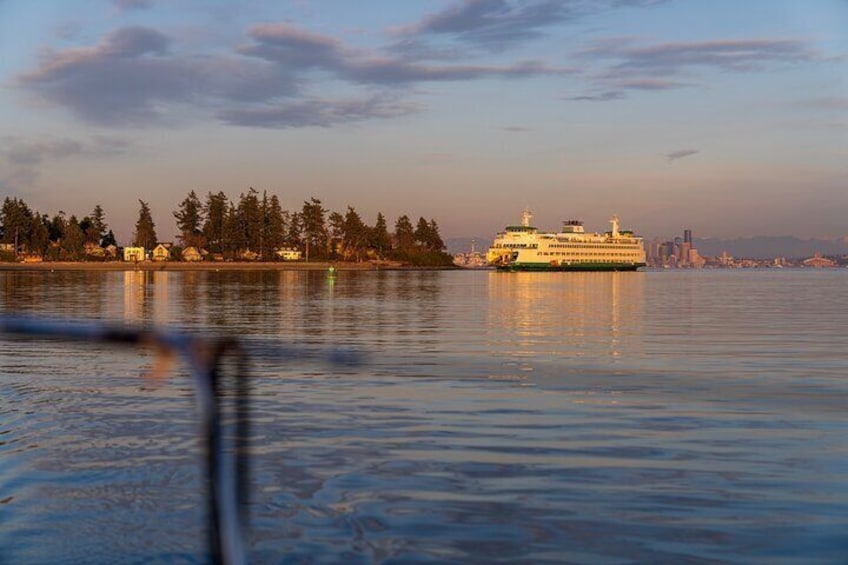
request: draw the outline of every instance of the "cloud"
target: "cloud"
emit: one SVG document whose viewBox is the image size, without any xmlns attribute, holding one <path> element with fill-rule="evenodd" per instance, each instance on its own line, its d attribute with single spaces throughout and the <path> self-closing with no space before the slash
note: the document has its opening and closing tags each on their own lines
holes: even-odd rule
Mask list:
<svg viewBox="0 0 848 565">
<path fill-rule="evenodd" d="M 228 124 L 289 127 L 330 124 L 408 114 L 421 106 L 399 102 L 397 91 L 424 82 L 468 81 L 486 78 L 523 78 L 541 75 L 574 73 L 573 69 L 552 66 L 540 61 L 527 60 L 501 64 L 426 63 L 388 49 L 360 49 L 346 44 L 339 39 L 284 23 L 257 25 L 249 30 L 246 42 L 229 53 L 191 55 L 176 51 L 172 38 L 153 28 L 135 26 L 116 29 L 92 46 L 45 51 L 37 68 L 18 76 L 18 85 L 47 101 L 66 108 L 85 122 L 106 126 L 177 125 L 199 114 L 215 115 Z M 352 89 L 366 91 L 348 100 L 327 100 L 315 94 L 327 79 L 339 81 Z M 304 108 L 321 109 L 313 120 L 298 117 Z M 350 120 L 339 115 L 343 110 L 350 111 Z M 386 92 L 374 94 L 375 86 Z"/>
<path fill-rule="evenodd" d="M 594 0 L 589 2 L 577 0 L 460 0 L 440 11 L 426 16 L 416 23 L 394 29 L 394 35 L 402 38 L 424 40 L 430 38 L 444 37 L 493 51 L 501 51 L 514 44 L 535 39 L 544 35 L 543 29 L 563 22 L 572 21 L 596 13 L 619 8 L 654 6 L 666 0 Z"/>
<path fill-rule="evenodd" d="M 669 163 L 674 161 L 680 159 L 696 154 L 701 151 L 697 149 L 682 149 L 671 152 L 665 155 Z"/>
<path fill-rule="evenodd" d="M 3 172 L 0 183 L 9 190 L 20 192 L 25 191 L 37 182 L 41 166 L 47 163 L 82 156 L 106 157 L 123 153 L 129 150 L 132 146 L 131 142 L 123 138 L 112 136 L 94 136 L 84 141 L 68 138 L 54 138 L 50 137 L 31 139 L 22 138 L 18 136 L 5 136 L 0 139 L 0 168 Z"/>
<path fill-rule="evenodd" d="M 624 92 L 615 90 L 611 90 L 592 95 L 584 95 L 569 97 L 563 97 L 562 100 L 573 101 L 584 101 L 601 102 L 625 99 L 626 96 Z"/>
<path fill-rule="evenodd" d="M 541 35 L 540 29 L 563 20 L 572 15 L 572 3 L 559 0 L 546 0 L 531 2 L 510 2 L 506 0 L 465 0 L 426 17 L 416 24 L 399 29 L 397 34 L 410 36 L 450 34 L 463 41 L 491 47 L 535 38 Z"/>
<path fill-rule="evenodd" d="M 722 40 L 699 42 L 675 42 L 644 46 L 639 44 L 632 38 L 611 38 L 600 41 L 577 53 L 578 57 L 597 62 L 606 67 L 594 73 L 594 84 L 598 93 L 569 98 L 565 100 L 609 101 L 625 97 L 627 91 L 663 91 L 696 86 L 698 78 L 703 77 L 703 69 L 713 69 L 725 72 L 747 72 L 772 68 L 787 64 L 811 63 L 825 59 L 805 41 L 776 39 Z"/>
<path fill-rule="evenodd" d="M 616 61 L 610 70 L 610 76 L 614 78 L 631 75 L 656 77 L 677 75 L 696 67 L 709 67 L 727 71 L 741 72 L 762 69 L 775 64 L 819 61 L 822 57 L 805 42 L 796 40 L 778 39 L 719 40 L 700 42 L 676 42 L 645 46 L 633 45 L 633 41 L 628 39 L 614 39 L 600 42 L 579 54 L 595 59 Z"/>
<path fill-rule="evenodd" d="M 110 34 L 99 44 L 93 47 L 74 48 L 59 52 L 48 52 L 37 69 L 19 77 L 20 84 L 50 101 L 69 108 L 85 121 L 101 124 L 141 124 L 159 120 L 162 114 L 156 103 L 172 101 L 188 101 L 198 88 L 199 68 L 185 60 L 167 56 L 169 41 L 166 36 L 152 29 L 135 27 L 120 29 Z"/>
<path fill-rule="evenodd" d="M 289 24 L 268 24 L 254 27 L 249 33 L 254 43 L 240 48 L 238 53 L 276 63 L 284 72 L 300 74 L 309 71 L 321 71 L 350 82 L 362 84 L 379 84 L 389 86 L 405 85 L 421 82 L 470 80 L 488 77 L 522 77 L 545 74 L 570 73 L 572 69 L 551 67 L 539 61 L 523 61 L 507 65 L 431 65 L 418 63 L 378 51 L 366 51 L 347 47 L 335 38 L 307 31 Z"/>
<path fill-rule="evenodd" d="M 219 113 L 219 118 L 232 125 L 282 129 L 314 126 L 319 127 L 326 127 L 363 120 L 392 118 L 415 113 L 422 110 L 421 106 L 402 101 L 395 97 L 383 95 L 374 95 L 363 99 L 333 100 L 314 98 L 285 103 L 267 105 L 259 107 L 245 107 L 228 109 Z"/>
<path fill-rule="evenodd" d="M 519 133 L 533 131 L 532 128 L 530 128 L 522 126 L 506 126 L 502 128 L 502 130 L 510 132 Z"/>
<path fill-rule="evenodd" d="M 112 3 L 119 12 L 123 12 L 137 10 L 145 10 L 151 8 L 155 4 L 155 0 L 113 0 Z"/>
</svg>

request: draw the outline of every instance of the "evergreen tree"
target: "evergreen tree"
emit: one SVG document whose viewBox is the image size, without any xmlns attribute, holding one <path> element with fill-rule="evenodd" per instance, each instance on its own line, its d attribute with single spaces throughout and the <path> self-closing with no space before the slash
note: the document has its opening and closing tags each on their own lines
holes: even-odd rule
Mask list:
<svg viewBox="0 0 848 565">
<path fill-rule="evenodd" d="M 405 252 L 412 250 L 415 244 L 415 231 L 408 216 L 402 215 L 397 220 L 395 225 L 394 240 L 394 246 L 398 251 Z"/>
<path fill-rule="evenodd" d="M 178 210 L 173 212 L 179 232 L 179 239 L 184 247 L 194 246 L 199 247 L 203 247 L 203 234 L 201 230 L 203 223 L 203 206 L 193 189 L 184 200 L 179 205 Z"/>
<path fill-rule="evenodd" d="M 77 261 L 83 258 L 84 252 L 85 235 L 77 218 L 73 214 L 69 220 L 66 227 L 64 236 L 61 243 L 61 249 L 63 258 L 72 261 Z"/>
<path fill-rule="evenodd" d="M 329 243 L 330 250 L 329 257 L 335 259 L 339 252 L 344 253 L 343 247 L 344 243 L 344 216 L 337 212 L 333 212 L 328 215 L 329 235 L 330 240 Z"/>
<path fill-rule="evenodd" d="M 273 258 L 276 250 L 285 245 L 287 236 L 287 214 L 282 208 L 276 195 L 272 195 L 269 200 L 266 213 L 265 232 L 265 238 L 266 254 L 269 258 Z"/>
<path fill-rule="evenodd" d="M 108 229 L 108 226 L 105 221 L 105 214 L 101 206 L 96 204 L 89 217 L 90 225 L 86 233 L 86 239 L 94 242 L 101 246 L 104 246 L 103 239 L 105 236 Z"/>
<path fill-rule="evenodd" d="M 29 236 L 30 246 L 30 252 L 43 256 L 46 254 L 49 243 L 49 232 L 48 228 L 49 220 L 46 214 L 42 216 L 36 213 L 34 218 Z"/>
<path fill-rule="evenodd" d="M 59 211 L 50 221 L 48 227 L 50 242 L 61 242 L 65 234 L 67 223 L 64 211 Z"/>
<path fill-rule="evenodd" d="M 229 204 L 227 196 L 222 192 L 215 194 L 210 192 L 207 196 L 203 211 L 205 218 L 203 225 L 202 232 L 210 251 L 214 253 L 224 253 L 226 244 L 225 236 L 228 208 L 229 210 Z"/>
<path fill-rule="evenodd" d="M 241 251 L 250 250 L 254 252 L 258 252 L 262 246 L 261 238 L 262 232 L 263 217 L 257 191 L 251 187 L 246 194 L 241 194 L 237 211 L 237 228 L 238 233 L 237 238 L 238 243 L 237 249 Z"/>
<path fill-rule="evenodd" d="M 431 218 L 430 223 L 429 244 L 432 251 L 442 252 L 447 248 L 439 232 L 438 226 L 435 220 Z"/>
<path fill-rule="evenodd" d="M 344 232 L 343 247 L 345 260 L 361 261 L 365 258 L 369 235 L 369 229 L 364 223 L 359 215 L 352 206 L 348 206 L 344 219 Z"/>
<path fill-rule="evenodd" d="M 369 230 L 369 247 L 375 251 L 381 257 L 385 257 L 391 250 L 391 238 L 388 231 L 386 220 L 382 213 L 378 213 L 374 227 Z"/>
<path fill-rule="evenodd" d="M 302 236 L 306 250 L 306 257 L 316 259 L 326 258 L 328 250 L 328 242 L 327 231 L 325 223 L 325 215 L 326 211 L 323 207 L 321 201 L 313 197 L 309 201 L 305 201 L 302 210 L 300 220 L 301 220 Z"/>
<path fill-rule="evenodd" d="M 134 245 L 138 247 L 143 247 L 146 249 L 153 249 L 156 245 L 158 240 L 155 230 L 155 226 L 149 206 L 147 203 L 139 199 L 140 207 L 139 214 L 139 218 L 135 226 Z"/>
<path fill-rule="evenodd" d="M 101 244 L 103 247 L 107 247 L 111 245 L 117 246 L 117 242 L 113 232 L 110 228 L 102 240 Z"/>
<path fill-rule="evenodd" d="M 33 214 L 26 203 L 22 200 L 15 198 L 6 197 L 0 210 L 0 223 L 2 223 L 3 231 L 2 241 L 5 243 L 17 244 L 18 250 L 27 250 L 29 247 L 29 235 L 32 228 L 33 218 Z"/>
</svg>

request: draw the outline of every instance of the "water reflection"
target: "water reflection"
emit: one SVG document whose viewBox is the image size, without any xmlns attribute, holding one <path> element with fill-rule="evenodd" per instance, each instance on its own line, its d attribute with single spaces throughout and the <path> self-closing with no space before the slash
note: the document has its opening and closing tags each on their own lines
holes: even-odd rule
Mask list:
<svg viewBox="0 0 848 565">
<path fill-rule="evenodd" d="M 644 287 L 645 273 L 509 273 L 491 272 L 489 276 L 487 324 L 490 333 L 503 336 L 502 331 L 507 328 L 512 339 L 501 343 L 492 343 L 493 347 L 503 348 L 518 357 L 573 357 L 594 356 L 602 351 L 613 357 L 621 356 L 623 348 L 638 347 L 644 314 Z"/>
</svg>

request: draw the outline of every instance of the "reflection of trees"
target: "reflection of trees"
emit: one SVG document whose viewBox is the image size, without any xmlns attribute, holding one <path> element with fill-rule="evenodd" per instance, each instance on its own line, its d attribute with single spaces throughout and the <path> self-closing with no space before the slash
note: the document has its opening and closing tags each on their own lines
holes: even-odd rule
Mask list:
<svg viewBox="0 0 848 565">
<path fill-rule="evenodd" d="M 644 295 L 644 273 L 593 272 L 583 273 L 500 273 L 492 272 L 489 280 L 488 325 L 490 333 L 502 341 L 491 345 L 498 350 L 521 356 L 575 356 L 607 354 L 617 356 L 630 339 L 640 335 Z"/>
</svg>

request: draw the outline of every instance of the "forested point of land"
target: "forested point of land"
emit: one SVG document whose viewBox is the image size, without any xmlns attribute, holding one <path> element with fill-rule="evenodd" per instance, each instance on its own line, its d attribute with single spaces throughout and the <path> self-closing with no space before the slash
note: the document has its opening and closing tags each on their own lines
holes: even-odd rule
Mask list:
<svg viewBox="0 0 848 565">
<path fill-rule="evenodd" d="M 168 242 L 169 260 L 180 260 L 183 251 L 193 248 L 201 253 L 204 260 L 240 260 L 279 261 L 284 251 L 297 251 L 307 261 L 344 261 L 355 262 L 387 260 L 415 266 L 447 266 L 452 264 L 435 220 L 422 217 L 414 224 L 408 215 L 398 216 L 390 233 L 385 215 L 379 212 L 373 225 L 367 224 L 352 205 L 343 212 L 329 211 L 317 197 L 304 201 L 300 210 L 284 210 L 277 195 L 250 189 L 233 202 L 224 192 L 209 192 L 203 200 L 192 190 L 173 210 L 178 242 Z M 89 214 L 81 217 L 60 211 L 52 216 L 32 210 L 23 199 L 6 197 L 0 212 L 0 261 L 103 261 L 120 258 L 117 241 L 107 222 L 103 208 L 98 203 Z M 139 213 L 130 245 L 152 251 L 159 243 L 149 203 L 139 199 Z"/>
</svg>

